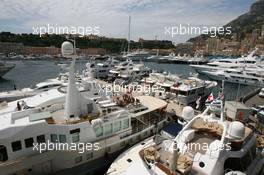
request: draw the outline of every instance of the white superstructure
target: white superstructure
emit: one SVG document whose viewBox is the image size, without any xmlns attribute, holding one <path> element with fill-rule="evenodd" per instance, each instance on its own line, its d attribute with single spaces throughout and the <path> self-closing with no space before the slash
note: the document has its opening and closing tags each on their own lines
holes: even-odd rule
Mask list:
<svg viewBox="0 0 264 175">
<path fill-rule="evenodd" d="M 205 80 L 202 80 L 194 76 L 192 76 L 188 78 L 182 78 L 174 74 L 173 74 L 151 73 L 149 77 L 148 78 L 144 78 L 140 81 L 145 84 L 153 87 L 155 84 L 155 88 L 156 89 L 152 88 L 154 94 L 150 93 L 153 95 L 162 99 L 173 99 L 183 105 L 187 105 L 194 102 L 199 98 L 203 98 L 208 96 L 216 85 L 217 85 L 217 82 Z"/>
<path fill-rule="evenodd" d="M 259 175 L 264 173 L 264 156 L 256 147 L 256 136 L 252 130 L 239 121 L 225 121 L 223 113 L 222 113 L 220 118 L 210 111 L 209 110 L 209 106 L 203 113 L 196 116 L 189 122 L 184 127 L 174 140 L 166 138 L 162 141 L 158 141 L 152 138 L 144 141 L 125 152 L 117 158 L 108 170 L 107 175 L 151 174 L 160 175 L 172 175 L 181 174 L 192 175 L 196 174 L 209 175 L 236 174 L 246 174 Z"/>
</svg>

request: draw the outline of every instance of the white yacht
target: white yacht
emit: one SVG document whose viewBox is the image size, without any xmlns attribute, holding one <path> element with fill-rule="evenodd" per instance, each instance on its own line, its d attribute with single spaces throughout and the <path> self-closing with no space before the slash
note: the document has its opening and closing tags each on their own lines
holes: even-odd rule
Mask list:
<svg viewBox="0 0 264 175">
<path fill-rule="evenodd" d="M 244 69 L 246 68 L 242 69 L 229 69 L 214 71 L 203 71 L 203 74 L 207 75 L 209 78 L 220 81 L 224 80 L 227 82 L 241 84 L 248 85 L 259 86 L 263 87 L 264 85 L 264 72 L 262 68 L 248 69 Z"/>
<path fill-rule="evenodd" d="M 171 88 L 171 93 L 176 95 L 176 99 L 180 104 L 185 105 L 187 105 L 196 102 L 197 99 L 201 97 L 202 98 L 204 98 L 208 96 L 217 85 L 217 82 L 214 81 L 202 80 L 196 77 L 189 77 L 189 78 L 175 83 Z"/>
<path fill-rule="evenodd" d="M 3 92 L 0 92 L 0 101 L 8 101 L 6 102 L 13 101 L 19 99 L 28 97 L 33 96 L 42 92 L 48 91 L 48 90 L 56 88 L 65 84 L 65 81 L 63 80 L 53 79 L 49 79 L 45 81 L 37 84 L 34 87 L 30 88 L 24 88 L 20 90 L 15 90 Z"/>
<path fill-rule="evenodd" d="M 257 50 L 258 49 L 255 49 L 247 56 L 234 59 L 220 59 L 214 60 L 210 62 L 205 65 L 189 65 L 193 68 L 199 73 L 203 74 L 205 70 L 206 71 L 213 71 L 226 69 L 235 68 L 240 68 L 245 67 L 245 66 L 250 68 L 251 67 L 261 66 L 263 67 L 264 65 L 262 64 L 256 64 L 262 62 L 256 59 L 258 58 L 255 56 L 254 55 Z"/>
<path fill-rule="evenodd" d="M 123 62 L 122 62 L 114 68 L 109 71 L 108 77 L 108 81 L 112 82 L 116 80 L 118 78 L 121 80 L 127 81 L 131 81 L 142 78 L 142 77 L 147 76 L 148 76 L 151 71 L 151 69 L 147 67 L 141 62 L 139 64 L 135 64 L 131 61 L 133 60 L 127 60 Z"/>
<path fill-rule="evenodd" d="M 111 57 L 110 56 L 107 60 L 101 63 L 97 63 L 94 69 L 95 75 L 96 78 L 105 79 L 108 77 L 109 71 L 117 66 L 119 62 Z"/>
<path fill-rule="evenodd" d="M 113 82 L 121 72 L 132 70 L 133 70 L 134 65 L 132 61 L 132 60 L 127 59 L 126 61 L 120 63 L 114 68 L 110 70 L 108 76 L 107 80 L 111 82 Z"/>
<path fill-rule="evenodd" d="M 156 61 L 161 57 L 163 57 L 159 55 L 159 50 L 157 50 L 156 55 L 152 55 L 146 58 L 145 61 L 150 61 L 148 62 Z"/>
<path fill-rule="evenodd" d="M 163 78 L 164 80 L 166 75 L 162 73 L 153 72 L 151 73 L 150 73 L 148 77 L 144 77 L 141 81 L 143 83 L 147 85 L 153 85 L 157 82 L 160 82 Z"/>
<path fill-rule="evenodd" d="M 149 52 L 147 52 L 143 50 L 138 50 L 127 54 L 123 56 L 125 59 L 130 59 L 134 61 L 138 61 L 147 59 L 150 55 Z"/>
<path fill-rule="evenodd" d="M 208 96 L 217 85 L 217 82 L 214 81 L 202 80 L 194 76 L 190 76 L 189 78 L 185 79 L 180 77 L 176 75 L 170 74 L 166 75 L 158 73 L 152 73 L 149 78 L 145 78 L 140 81 L 151 86 L 156 85 L 157 87 L 154 92 L 154 96 L 165 100 L 166 99 L 173 99 L 179 103 L 183 105 L 187 105 L 195 102 L 199 97 L 203 98 Z"/>
<path fill-rule="evenodd" d="M 193 175 L 197 174 L 206 175 L 250 175 L 260 175 L 264 174 L 264 156 L 259 149 L 256 148 L 256 134 L 248 127 L 238 121 L 226 121 L 222 110 L 220 117 L 210 111 L 208 107 L 203 113 L 196 116 L 191 121 L 187 123 L 175 138 L 170 138 L 162 136 L 163 139 L 156 139 L 160 137 L 150 138 L 140 143 L 123 153 L 114 161 L 106 174 L 109 175 L 127 175 L 131 174 L 158 175 L 175 175 L 180 174 Z"/>
<path fill-rule="evenodd" d="M 152 135 L 161 128 L 167 121 L 165 110 L 167 103 L 162 100 L 147 96 L 142 96 L 134 97 L 129 94 L 116 95 L 109 99 L 103 100 L 80 94 L 76 86 L 74 75 L 74 71 L 75 59 L 70 66 L 70 70 L 65 102 L 61 102 L 52 103 L 31 109 L 7 113 L 0 115 L 0 173 L 4 175 L 23 174 L 36 174 L 40 175 L 53 174 L 61 174 L 65 175 L 90 173 L 95 171 L 95 164 L 98 170 L 103 167 L 113 156 L 129 145 L 132 145 Z M 69 42 L 65 43 L 61 47 L 69 49 Z"/>
<path fill-rule="evenodd" d="M 29 109 L 37 108 L 41 108 L 43 106 L 47 106 L 56 103 L 61 103 L 65 102 L 65 97 L 66 93 L 67 83 L 63 83 L 63 84 L 59 86 L 56 89 L 55 87 L 49 90 L 42 92 L 40 92 L 36 95 L 30 97 L 22 98 L 18 100 L 12 101 L 7 103 L 6 101 L 0 103 L 0 115 L 6 113 L 17 111 L 21 111 Z M 93 77 L 93 73 L 91 68 L 90 67 L 88 62 L 86 65 L 86 69 L 84 73 L 84 76 L 82 76 L 81 82 L 76 82 L 77 89 L 78 89 L 81 95 L 89 96 L 91 98 L 95 99 L 105 98 L 111 94 L 104 91 L 98 83 Z M 68 79 L 68 74 L 67 76 L 67 81 Z"/>
<path fill-rule="evenodd" d="M 139 64 L 134 64 L 132 69 L 131 70 L 128 66 L 127 69 L 128 70 L 122 71 L 121 70 L 114 82 L 117 84 L 124 85 L 128 85 L 129 83 L 136 82 L 140 81 L 143 77 L 147 77 L 151 72 L 151 69 L 145 66 L 144 63 L 140 62 Z"/>
</svg>

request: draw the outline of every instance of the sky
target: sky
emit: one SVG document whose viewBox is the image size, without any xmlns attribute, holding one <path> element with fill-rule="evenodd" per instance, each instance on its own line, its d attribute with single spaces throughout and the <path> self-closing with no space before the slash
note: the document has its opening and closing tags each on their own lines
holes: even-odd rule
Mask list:
<svg viewBox="0 0 264 175">
<path fill-rule="evenodd" d="M 57 26 L 90 27 L 94 30 L 95 27 L 99 27 L 100 35 L 110 37 L 127 38 L 128 34 L 128 16 L 131 15 L 131 39 L 136 41 L 140 38 L 149 39 L 164 39 L 171 40 L 176 43 L 183 42 L 189 39 L 193 35 L 182 35 L 172 36 L 165 32 L 165 28 L 182 25 L 199 26 L 222 26 L 249 10 L 250 6 L 255 0 L 0 0 L 0 31 L 8 31 L 16 33 L 34 33 L 33 29 L 42 26 Z"/>
</svg>

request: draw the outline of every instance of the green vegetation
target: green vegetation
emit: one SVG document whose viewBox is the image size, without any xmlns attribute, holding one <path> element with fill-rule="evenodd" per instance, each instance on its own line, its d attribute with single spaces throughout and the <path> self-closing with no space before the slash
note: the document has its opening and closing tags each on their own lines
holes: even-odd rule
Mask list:
<svg viewBox="0 0 264 175">
<path fill-rule="evenodd" d="M 32 34 L 15 34 L 8 32 L 1 32 L 0 35 L 0 42 L 7 42 L 22 43 L 26 46 L 47 47 L 53 46 L 57 47 L 61 47 L 61 43 L 66 40 L 66 35 L 46 34 L 41 36 Z M 76 40 L 76 47 L 81 48 L 104 48 L 109 53 L 119 53 L 126 50 L 127 48 L 127 40 L 125 39 L 109 38 L 96 36 L 92 35 L 94 36 L 77 37 Z M 174 46 L 171 41 L 141 40 L 138 42 L 131 41 L 131 49 L 159 49 L 157 48 L 163 49 L 167 49 L 174 48 Z"/>
</svg>

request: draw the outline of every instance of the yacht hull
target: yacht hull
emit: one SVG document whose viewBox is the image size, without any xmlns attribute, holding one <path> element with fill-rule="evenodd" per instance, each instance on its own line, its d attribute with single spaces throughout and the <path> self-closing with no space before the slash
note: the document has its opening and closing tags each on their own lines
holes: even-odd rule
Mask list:
<svg viewBox="0 0 264 175">
<path fill-rule="evenodd" d="M 80 175 L 85 175 L 91 173 L 95 173 L 99 171 L 105 170 L 120 153 L 129 147 L 134 145 L 151 136 L 161 129 L 167 122 L 166 118 L 157 123 L 156 127 L 153 125 L 143 130 L 129 136 L 123 138 L 118 142 L 107 145 L 101 148 L 97 151 L 93 151 L 93 156 L 88 158 L 87 155 L 91 153 L 91 151 L 84 151 L 84 153 L 80 153 L 77 151 L 47 151 L 40 154 L 33 155 L 28 157 L 21 158 L 21 160 L 17 160 L 0 165 L 0 172 L 6 174 L 4 175 L 21 174 L 46 175 L 73 175 L 71 174 Z M 76 158 L 80 158 L 81 161 L 76 162 Z"/>
</svg>

